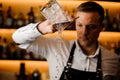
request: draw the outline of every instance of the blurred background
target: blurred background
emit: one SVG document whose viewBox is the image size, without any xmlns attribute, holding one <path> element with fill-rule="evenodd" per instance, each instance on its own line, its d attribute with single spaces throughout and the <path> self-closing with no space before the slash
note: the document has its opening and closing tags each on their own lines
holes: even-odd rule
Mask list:
<svg viewBox="0 0 120 80">
<path fill-rule="evenodd" d="M 30 23 L 34 23 L 44 21 L 45 19 L 41 13 L 40 10 L 42 6 L 46 4 L 49 0 L 0 0 L 0 66 L 0 80 L 7 80 L 8 75 L 9 76 L 9 80 L 49 80 L 49 76 L 48 74 L 49 72 L 48 65 L 45 59 L 41 56 L 37 56 L 30 52 L 23 49 L 18 48 L 18 47 L 13 41 L 11 37 L 11 36 L 15 30 L 21 27 Z M 105 15 L 104 22 L 104 28 L 100 35 L 99 40 L 101 44 L 110 50 L 114 52 L 119 55 L 120 55 L 120 0 L 93 0 L 95 1 L 104 7 L 105 12 L 104 15 Z M 78 5 L 89 0 L 57 0 L 57 2 L 61 5 L 63 9 L 67 10 L 69 14 L 70 14 L 73 18 L 75 14 L 75 10 Z M 68 40 L 70 40 L 76 38 L 75 28 L 73 27 L 69 27 L 63 32 L 62 36 Z M 55 34 L 47 35 L 44 36 L 48 37 L 54 37 L 56 36 L 56 32 Z M 69 34 L 72 32 L 74 34 Z M 37 76 L 33 76 L 36 74 L 37 74 Z"/>
</svg>

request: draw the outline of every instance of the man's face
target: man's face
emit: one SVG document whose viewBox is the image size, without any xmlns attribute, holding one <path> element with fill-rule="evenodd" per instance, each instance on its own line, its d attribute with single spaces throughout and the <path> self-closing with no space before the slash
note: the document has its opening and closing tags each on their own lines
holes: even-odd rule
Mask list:
<svg viewBox="0 0 120 80">
<path fill-rule="evenodd" d="M 100 20 L 99 22 L 100 18 L 100 17 L 98 13 L 96 12 L 77 12 L 76 17 L 80 17 L 77 19 L 76 20 L 76 25 L 77 37 L 79 42 L 81 46 L 90 46 L 94 44 L 96 44 L 99 34 L 102 29 L 102 26 L 100 26 Z"/>
</svg>

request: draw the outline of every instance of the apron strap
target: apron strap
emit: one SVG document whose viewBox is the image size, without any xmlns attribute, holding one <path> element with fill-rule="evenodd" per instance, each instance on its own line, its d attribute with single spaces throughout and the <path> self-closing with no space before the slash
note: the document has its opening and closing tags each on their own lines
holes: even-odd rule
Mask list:
<svg viewBox="0 0 120 80">
<path fill-rule="evenodd" d="M 102 72 L 102 64 L 101 66 L 102 61 L 101 58 L 102 60 L 101 54 L 102 56 L 101 52 L 101 48 L 99 51 L 98 57 L 97 68 L 96 72 L 97 70 L 96 76 L 97 80 L 102 80 L 103 77 Z"/>
<path fill-rule="evenodd" d="M 68 75 L 71 74 L 70 71 L 71 65 L 72 67 L 72 62 L 74 53 L 76 46 L 75 41 L 74 43 L 71 50 L 70 55 L 68 59 L 67 64 L 64 68 L 64 69 L 60 78 L 60 80 L 68 80 Z M 97 80 L 102 80 L 103 76 L 102 75 L 102 71 L 101 66 L 102 68 L 101 64 L 102 60 L 101 59 L 101 48 L 99 51 L 97 65 L 96 72 L 96 76 Z"/>
<path fill-rule="evenodd" d="M 74 55 L 74 51 L 76 47 L 75 41 L 74 43 L 71 50 L 70 55 L 67 62 L 67 65 L 70 66 L 72 65 L 73 55 Z"/>
<path fill-rule="evenodd" d="M 67 64 L 64 69 L 64 73 L 65 71 L 67 73 L 71 67 L 72 66 L 72 62 L 74 53 L 75 47 L 76 49 L 76 44 L 74 43 L 71 50 L 70 55 L 68 59 Z"/>
<path fill-rule="evenodd" d="M 73 55 L 74 55 L 74 51 L 76 47 L 75 41 L 74 43 L 71 50 L 70 55 L 67 62 L 66 66 L 65 66 L 61 76 L 60 79 L 61 80 L 68 80 L 68 77 L 67 79 L 69 72 L 69 71 L 72 65 Z"/>
</svg>

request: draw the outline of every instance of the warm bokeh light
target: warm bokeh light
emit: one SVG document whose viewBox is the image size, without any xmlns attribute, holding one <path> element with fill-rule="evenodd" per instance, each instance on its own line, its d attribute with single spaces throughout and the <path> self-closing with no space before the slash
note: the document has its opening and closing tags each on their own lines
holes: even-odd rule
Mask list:
<svg viewBox="0 0 120 80">
<path fill-rule="evenodd" d="M 100 34 L 99 39 L 100 43 L 104 46 L 110 49 L 112 49 L 110 47 L 114 45 L 115 47 L 120 40 L 120 32 L 110 32 L 102 31 Z M 13 32 L 17 29 L 0 29 L 0 35 L 2 38 L 6 38 L 8 42 L 9 43 L 13 42 L 12 37 Z M 74 30 L 64 30 L 62 34 L 62 38 L 63 38 L 67 40 L 77 39 L 76 38 L 76 31 Z M 44 35 L 46 37 L 56 37 L 57 35 L 57 31 L 56 33 Z"/>
<path fill-rule="evenodd" d="M 18 73 L 19 71 L 19 67 L 21 62 L 24 62 L 26 66 L 26 72 L 27 74 L 31 73 L 36 69 L 37 69 L 41 72 L 48 72 L 48 63 L 45 61 L 39 61 L 23 60 L 13 60 L 15 61 L 11 60 L 0 60 L 0 66 L 1 64 L 0 69 L 0 71 L 5 71 Z M 113 44 L 119 43 L 117 42 L 120 41 L 120 33 L 118 32 L 101 32 L 99 38 L 99 40 L 104 46 L 109 47 L 111 46 L 112 48 Z M 77 39 L 76 38 L 76 31 L 72 30 L 65 30 L 64 32 L 63 30 L 62 37 L 63 38 L 67 40 Z M 6 38 L 12 39 L 11 37 L 12 33 L 17 29 L 0 29 L 0 34 L 4 37 L 8 37 Z M 48 34 L 44 36 L 46 37 L 55 37 L 57 36 L 57 32 L 53 34 Z M 114 43 L 112 44 L 108 46 L 106 46 L 110 43 Z M 11 39 L 10 41 L 12 41 Z"/>
<path fill-rule="evenodd" d="M 48 72 L 48 63 L 45 61 L 32 61 L 28 60 L 30 61 L 20 60 L 13 60 L 15 61 L 11 60 L 0 60 L 0 66 L 1 64 L 0 69 L 0 71 L 13 72 L 17 73 L 18 75 L 20 67 L 20 63 L 25 63 L 25 66 L 26 74 L 29 74 L 36 70 L 39 70 L 39 72 L 44 73 L 44 72 Z"/>
<path fill-rule="evenodd" d="M 4 4 L 3 5 L 3 11 L 6 12 L 9 5 L 10 7 L 11 5 L 13 12 L 13 14 L 17 14 L 23 12 L 21 13 L 25 13 L 23 14 L 26 15 L 30 9 L 31 6 L 34 7 L 35 15 L 38 16 L 39 15 L 41 6 L 45 5 L 49 0 L 0 0 L 0 3 Z M 104 9 L 109 9 L 109 14 L 110 12 L 111 16 L 113 15 L 117 15 L 115 14 L 120 13 L 120 2 L 115 2 L 101 1 L 95 1 L 104 7 Z M 76 0 L 57 0 L 64 9 L 67 10 L 72 13 L 75 8 L 80 4 L 86 1 L 88 0 L 81 0 L 83 1 L 79 0 L 80 1 Z"/>
<path fill-rule="evenodd" d="M 11 72 L 13 72 L 17 74 L 19 73 L 20 64 L 21 62 L 25 63 L 26 73 L 26 74 L 30 74 L 35 70 L 37 69 L 38 70 L 43 73 L 49 72 L 48 63 L 45 61 L 40 61 L 24 60 L 0 60 L 0 71 Z M 12 7 L 13 15 L 20 14 L 18 13 L 23 13 L 26 17 L 26 15 L 30 9 L 31 5 L 34 8 L 35 16 L 38 16 L 40 13 L 40 8 L 48 2 L 50 0 L 0 0 L 0 4 L 1 2 L 3 6 L 2 9 L 3 11 L 5 16 L 6 16 L 6 12 L 9 6 L 11 6 Z M 106 47 L 112 51 L 114 47 L 114 46 L 118 45 L 117 44 L 120 40 L 120 32 L 106 32 L 104 31 L 100 33 L 99 40 L 102 45 Z M 95 1 L 104 7 L 104 9 L 108 9 L 109 11 L 109 12 L 111 19 L 118 14 L 120 14 L 120 2 L 116 2 L 100 1 Z M 70 13 L 75 14 L 73 13 L 75 8 L 80 4 L 88 0 L 77 1 L 79 0 L 57 0 L 66 11 L 67 9 Z M 0 36 L 3 38 L 8 38 L 6 39 L 10 42 L 9 43 L 13 42 L 12 37 L 13 32 L 17 29 L 0 29 Z M 71 31 L 69 30 L 65 30 L 62 34 L 62 38 L 67 39 L 65 40 L 69 40 L 76 39 L 76 31 L 72 30 Z M 57 36 L 57 32 L 53 34 L 49 34 L 43 36 L 47 37 L 55 37 Z"/>
</svg>

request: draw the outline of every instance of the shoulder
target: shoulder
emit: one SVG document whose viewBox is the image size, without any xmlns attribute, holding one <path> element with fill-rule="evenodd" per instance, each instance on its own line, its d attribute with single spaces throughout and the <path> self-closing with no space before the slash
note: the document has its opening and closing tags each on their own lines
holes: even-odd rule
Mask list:
<svg viewBox="0 0 120 80">
<path fill-rule="evenodd" d="M 77 43 L 77 40 L 71 40 L 69 41 L 70 45 L 74 45 L 72 44 Z"/>
<path fill-rule="evenodd" d="M 118 70 L 119 58 L 119 57 L 116 53 L 112 52 L 104 47 L 102 45 L 101 47 L 102 61 L 102 63 L 104 75 L 116 75 Z"/>
<path fill-rule="evenodd" d="M 120 57 L 115 53 L 102 46 L 100 46 L 101 48 L 101 50 L 103 58 L 105 57 L 106 58 L 114 58 L 118 59 Z"/>
<path fill-rule="evenodd" d="M 72 47 L 74 43 L 77 44 L 77 40 L 70 40 L 69 43 L 71 47 Z"/>
</svg>

